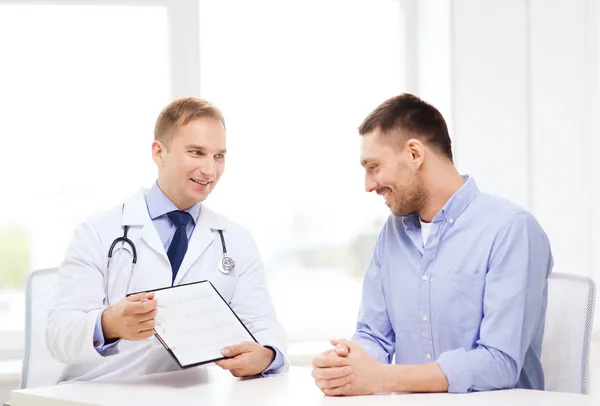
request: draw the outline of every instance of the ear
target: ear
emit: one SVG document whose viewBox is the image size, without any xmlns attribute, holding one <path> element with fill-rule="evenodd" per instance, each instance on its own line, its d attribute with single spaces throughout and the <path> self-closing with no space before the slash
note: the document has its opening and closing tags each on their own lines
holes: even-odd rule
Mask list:
<svg viewBox="0 0 600 406">
<path fill-rule="evenodd" d="M 418 139 L 412 138 L 407 141 L 405 149 L 409 153 L 411 162 L 418 168 L 420 168 L 422 164 L 425 157 L 426 151 L 422 142 Z"/>
<path fill-rule="evenodd" d="M 155 163 L 159 168 L 164 166 L 164 155 L 166 152 L 166 146 L 159 141 L 155 140 L 152 144 L 152 156 Z"/>
</svg>

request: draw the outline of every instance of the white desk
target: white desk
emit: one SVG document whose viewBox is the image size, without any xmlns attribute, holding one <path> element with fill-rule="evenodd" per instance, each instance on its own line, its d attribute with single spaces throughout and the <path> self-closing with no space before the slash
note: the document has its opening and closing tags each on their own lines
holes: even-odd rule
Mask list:
<svg viewBox="0 0 600 406">
<path fill-rule="evenodd" d="M 206 368 L 200 368 L 163 374 L 158 374 L 112 382 L 78 383 L 35 389 L 12 391 L 11 406 L 60 406 L 64 405 L 75 406 L 141 405 L 145 406 L 166 405 L 213 405 L 217 406 L 284 405 L 336 405 L 355 406 L 359 405 L 446 406 L 468 406 L 472 405 L 499 406 L 554 406 L 558 405 L 579 406 L 599 405 L 598 399 L 583 395 L 523 390 L 513 390 L 465 394 L 409 394 L 377 395 L 365 397 L 325 397 L 314 384 L 309 368 L 293 367 L 287 375 L 238 380 L 216 366 Z"/>
</svg>

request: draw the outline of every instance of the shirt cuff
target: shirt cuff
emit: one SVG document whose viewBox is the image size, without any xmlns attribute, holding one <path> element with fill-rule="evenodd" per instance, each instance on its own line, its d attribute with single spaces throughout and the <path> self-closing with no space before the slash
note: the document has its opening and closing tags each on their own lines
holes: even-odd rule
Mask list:
<svg viewBox="0 0 600 406">
<path fill-rule="evenodd" d="M 101 319 L 103 312 L 102 310 L 98 314 L 94 331 L 93 338 L 93 345 L 97 352 L 103 355 L 104 351 L 115 346 L 118 342 L 118 340 L 110 343 L 105 343 L 104 334 L 102 328 Z"/>
<path fill-rule="evenodd" d="M 473 372 L 469 364 L 467 353 L 463 348 L 454 350 L 443 353 L 438 359 L 437 362 L 448 380 L 448 393 L 465 393 L 471 391 L 473 384 Z"/>
<path fill-rule="evenodd" d="M 380 363 L 385 364 L 391 364 L 392 357 L 381 345 L 377 343 L 375 338 L 366 333 L 360 334 L 355 334 L 351 340 L 356 343 L 360 345 L 371 358 Z"/>
<path fill-rule="evenodd" d="M 266 376 L 272 374 L 284 366 L 284 358 L 282 354 L 277 348 L 269 346 L 266 346 L 266 347 L 275 351 L 275 358 L 271 364 L 261 373 L 262 376 Z"/>
</svg>

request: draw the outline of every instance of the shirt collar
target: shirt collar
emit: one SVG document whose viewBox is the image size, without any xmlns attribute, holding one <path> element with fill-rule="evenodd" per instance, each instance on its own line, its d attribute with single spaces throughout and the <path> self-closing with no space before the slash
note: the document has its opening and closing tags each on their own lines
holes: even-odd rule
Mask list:
<svg viewBox="0 0 600 406">
<path fill-rule="evenodd" d="M 179 210 L 175 204 L 169 199 L 159 187 L 156 181 L 145 197 L 147 208 L 151 219 L 154 220 L 174 210 Z M 194 224 L 196 224 L 198 217 L 200 213 L 201 205 L 199 202 L 184 211 L 189 212 L 192 217 Z"/>
<path fill-rule="evenodd" d="M 451 197 L 442 208 L 439 213 L 437 213 L 432 222 L 436 222 L 445 221 L 452 225 L 460 216 L 479 192 L 479 189 L 474 179 L 469 175 L 464 175 L 463 178 L 465 182 Z M 405 229 L 419 229 L 420 227 L 418 213 L 414 213 L 403 217 L 402 220 Z"/>
</svg>

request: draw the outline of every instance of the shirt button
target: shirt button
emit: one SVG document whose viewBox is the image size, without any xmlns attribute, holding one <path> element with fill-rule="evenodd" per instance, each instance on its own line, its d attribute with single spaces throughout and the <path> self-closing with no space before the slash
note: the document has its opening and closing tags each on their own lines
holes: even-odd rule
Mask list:
<svg viewBox="0 0 600 406">
<path fill-rule="evenodd" d="M 422 276 L 422 280 L 425 281 L 429 280 L 428 279 L 428 275 L 426 274 L 425 274 Z"/>
<path fill-rule="evenodd" d="M 99 346 L 99 342 L 98 341 L 94 341 L 93 344 L 94 347 L 98 347 Z"/>
<path fill-rule="evenodd" d="M 432 354 L 428 353 L 427 352 L 426 357 L 429 361 L 431 359 L 431 355 Z"/>
<path fill-rule="evenodd" d="M 422 319 L 425 323 L 426 321 L 427 323 L 428 317 L 427 315 L 423 315 L 422 318 Z"/>
<path fill-rule="evenodd" d="M 451 222 L 451 225 L 454 221 L 454 220 L 451 216 L 448 220 L 450 224 Z"/>
</svg>

